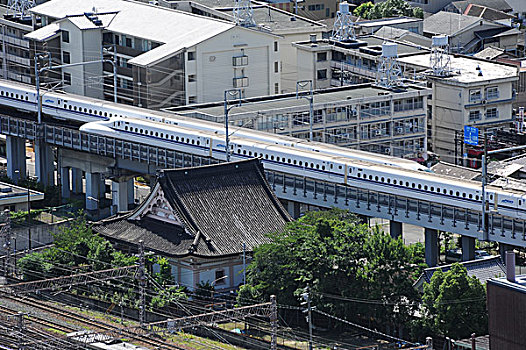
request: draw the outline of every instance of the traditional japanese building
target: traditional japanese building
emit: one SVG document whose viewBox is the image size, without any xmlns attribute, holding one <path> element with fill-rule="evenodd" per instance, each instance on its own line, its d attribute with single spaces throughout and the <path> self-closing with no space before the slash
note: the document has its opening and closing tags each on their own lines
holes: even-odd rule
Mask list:
<svg viewBox="0 0 526 350">
<path fill-rule="evenodd" d="M 140 240 L 144 242 L 145 249 L 168 258 L 172 266 L 172 273 L 176 282 L 191 289 L 200 283 L 209 282 L 215 286 L 216 290 L 236 288 L 243 280 L 243 244 L 246 252 L 250 253 L 258 245 L 269 242 L 268 233 L 281 231 L 287 222 L 292 220 L 270 188 L 264 176 L 263 167 L 257 159 L 191 168 L 161 170 L 158 181 L 145 201 L 133 211 L 123 215 L 110 218 L 95 225 L 94 230 L 115 243 L 117 247 L 126 250 L 136 250 Z"/>
</svg>

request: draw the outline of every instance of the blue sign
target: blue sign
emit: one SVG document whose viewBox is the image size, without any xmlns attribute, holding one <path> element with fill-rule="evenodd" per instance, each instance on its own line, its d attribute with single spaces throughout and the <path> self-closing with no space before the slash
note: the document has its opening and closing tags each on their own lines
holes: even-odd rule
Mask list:
<svg viewBox="0 0 526 350">
<path fill-rule="evenodd" d="M 478 145 L 478 141 L 479 131 L 477 127 L 464 126 L 464 143 L 471 145 Z"/>
</svg>

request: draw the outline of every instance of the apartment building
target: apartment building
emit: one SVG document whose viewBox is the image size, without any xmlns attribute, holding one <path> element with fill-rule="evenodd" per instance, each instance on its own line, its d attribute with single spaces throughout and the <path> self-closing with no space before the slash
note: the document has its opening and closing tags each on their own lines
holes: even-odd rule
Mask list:
<svg viewBox="0 0 526 350">
<path fill-rule="evenodd" d="M 399 62 L 404 69 L 407 76 L 415 75 L 425 77 L 433 89 L 433 97 L 429 102 L 431 110 L 431 116 L 428 121 L 428 127 L 430 131 L 430 150 L 441 155 L 442 160 L 454 163 L 454 133 L 459 132 L 461 136 L 465 125 L 479 128 L 482 132 L 490 133 L 501 127 L 508 127 L 513 120 L 512 107 L 513 102 L 516 98 L 516 93 L 512 86 L 518 82 L 519 76 L 517 66 L 476 59 L 471 57 L 456 55 L 450 55 L 451 74 L 446 76 L 435 76 L 430 73 L 431 65 L 430 54 L 422 54 L 399 58 Z"/>
<path fill-rule="evenodd" d="M 28 83 L 32 82 L 30 69 L 31 65 L 29 47 L 29 41 L 23 36 L 33 30 L 31 24 L 6 15 L 10 12 L 6 6 L 0 6 L 0 33 L 1 43 L 0 41 L 2 55 L 0 57 L 0 77 L 4 79 L 14 80 L 19 82 Z"/>
<path fill-rule="evenodd" d="M 280 56 L 280 61 L 277 68 L 280 72 L 281 77 L 280 88 L 280 93 L 295 92 L 295 84 L 298 79 L 298 73 L 296 63 L 296 47 L 292 45 L 295 42 L 308 40 L 311 35 L 321 38 L 327 27 L 319 22 L 298 15 L 294 15 L 284 10 L 273 7 L 264 2 L 251 1 L 253 18 L 254 22 L 260 29 L 276 35 L 278 43 Z M 192 0 L 188 1 L 178 0 L 160 0 L 159 5 L 183 11 L 231 22 L 235 22 L 233 15 L 234 1 L 230 0 Z"/>
<path fill-rule="evenodd" d="M 52 0 L 31 9 L 35 18 L 40 18 L 42 27 L 26 35 L 35 47 L 35 51 L 46 53 L 45 45 L 54 39 L 59 49 L 60 62 L 65 64 L 94 61 L 100 61 L 102 54 L 108 61 L 62 68 L 61 72 L 65 91 L 113 101 L 113 65 L 109 61 L 115 62 L 117 69 L 118 102 L 156 109 L 168 106 L 223 100 L 223 91 L 238 87 L 246 97 L 273 94 L 280 91 L 280 72 L 274 68 L 280 60 L 278 38 L 274 35 L 260 30 L 247 28 L 228 22 L 138 2 L 121 0 Z"/>
<path fill-rule="evenodd" d="M 431 90 L 425 87 L 411 86 L 395 91 L 368 84 L 361 84 L 351 86 L 315 91 L 313 98 L 313 140 L 362 150 L 414 159 L 424 158 L 426 152 L 426 120 L 427 101 L 431 96 Z M 302 98 L 298 100 L 295 94 L 285 94 L 277 96 L 263 97 L 244 101 L 242 105 L 231 110 L 229 114 L 229 120 L 233 127 L 239 126 L 306 139 L 310 137 L 310 121 L 309 102 Z M 166 111 L 190 117 L 224 123 L 224 115 L 223 104 L 213 103 L 186 107 L 167 108 Z"/>
</svg>

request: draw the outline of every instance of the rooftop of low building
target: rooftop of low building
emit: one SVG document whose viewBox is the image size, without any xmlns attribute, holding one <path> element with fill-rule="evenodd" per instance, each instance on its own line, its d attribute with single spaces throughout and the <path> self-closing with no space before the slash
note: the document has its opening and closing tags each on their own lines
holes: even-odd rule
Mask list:
<svg viewBox="0 0 526 350">
<path fill-rule="evenodd" d="M 349 100 L 356 99 L 364 99 L 366 104 L 368 99 L 376 97 L 388 98 L 404 92 L 418 92 L 424 95 L 430 95 L 430 89 L 409 85 L 402 89 L 392 90 L 380 87 L 370 84 L 359 84 L 338 88 L 333 88 L 315 91 L 313 100 L 314 105 L 332 104 L 342 102 L 349 105 Z M 303 107 L 308 108 L 308 103 L 303 99 L 298 99 L 295 93 L 275 95 L 244 100 L 240 107 L 233 108 L 229 114 L 234 120 L 236 115 L 263 113 L 266 110 L 276 110 Z M 167 108 L 166 111 L 173 112 L 182 115 L 194 115 L 197 113 L 220 119 L 224 117 L 224 109 L 223 102 Z"/>
<path fill-rule="evenodd" d="M 443 82 L 448 81 L 453 83 L 466 84 L 509 79 L 514 80 L 518 79 L 518 72 L 517 67 L 505 64 L 488 61 L 460 55 L 450 55 L 452 75 L 440 78 Z M 422 69 L 431 69 L 431 61 L 430 63 L 431 54 L 422 54 L 403 57 L 398 59 L 401 64 L 411 65 L 419 67 Z"/>
</svg>

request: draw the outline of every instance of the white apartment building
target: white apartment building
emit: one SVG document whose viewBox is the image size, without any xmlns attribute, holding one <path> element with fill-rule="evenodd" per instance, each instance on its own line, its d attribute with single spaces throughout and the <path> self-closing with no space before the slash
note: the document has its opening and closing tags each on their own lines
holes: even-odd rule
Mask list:
<svg viewBox="0 0 526 350">
<path fill-rule="evenodd" d="M 513 121 L 512 104 L 516 97 L 516 93 L 512 85 L 518 81 L 518 67 L 464 56 L 450 55 L 452 75 L 442 77 L 436 77 L 432 75 L 426 75 L 429 83 L 431 83 L 433 97 L 429 102 L 431 109 L 431 116 L 428 120 L 428 128 L 431 132 L 429 145 L 432 151 L 439 154 L 442 160 L 454 163 L 454 136 L 456 131 L 463 136 L 464 125 L 476 127 L 483 133 L 507 126 Z M 415 71 L 420 73 L 429 72 L 431 66 L 429 53 L 399 58 L 399 62 L 406 70 L 408 76 L 413 75 Z"/>
<path fill-rule="evenodd" d="M 60 48 L 60 62 L 65 64 L 100 60 L 102 49 L 106 50 L 104 57 L 115 61 L 117 65 L 118 101 L 155 109 L 169 106 L 222 100 L 225 90 L 240 88 L 246 97 L 273 94 L 280 91 L 280 71 L 275 69 L 280 60 L 278 37 L 260 30 L 237 26 L 230 22 L 214 19 L 139 2 L 122 0 L 52 0 L 31 10 L 34 16 L 41 18 L 42 27 L 27 35 L 38 52 L 42 52 L 45 43 L 54 40 Z M 65 91 L 113 101 L 113 68 L 110 63 L 100 63 L 63 68 L 62 75 L 65 85 Z"/>
</svg>

